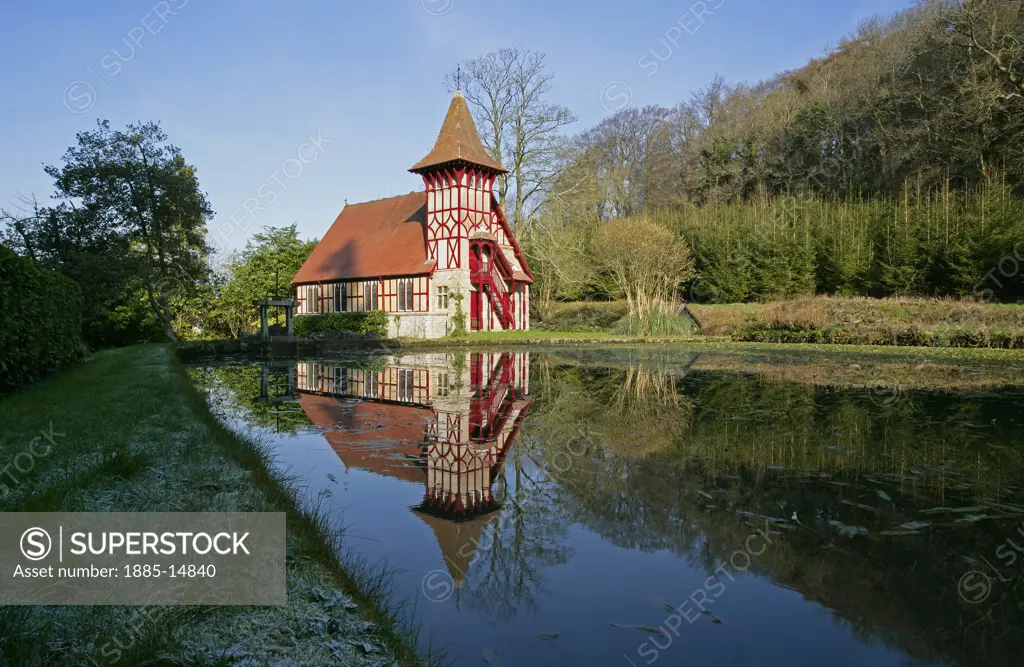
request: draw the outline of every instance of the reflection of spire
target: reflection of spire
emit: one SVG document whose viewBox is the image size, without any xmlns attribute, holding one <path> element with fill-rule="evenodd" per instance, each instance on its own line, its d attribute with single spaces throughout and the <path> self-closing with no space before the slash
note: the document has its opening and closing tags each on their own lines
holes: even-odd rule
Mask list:
<svg viewBox="0 0 1024 667">
<path fill-rule="evenodd" d="M 470 372 L 471 388 L 468 413 L 468 431 L 462 432 L 457 440 L 437 437 L 425 447 L 425 463 L 428 478 L 423 502 L 413 510 L 434 532 L 446 565 L 456 587 L 460 587 L 478 550 L 491 548 L 490 539 L 482 538 L 501 506 L 491 490 L 500 477 L 503 462 L 532 401 L 525 394 L 522 373 L 516 378 L 516 363 L 522 357 L 504 353 L 495 359 L 490 355 L 474 354 L 471 358 Z"/>
<path fill-rule="evenodd" d="M 454 387 L 465 387 L 464 366 L 455 367 L 441 354 L 432 365 L 430 355 L 419 367 L 391 366 L 383 370 L 356 369 L 312 363 L 299 364 L 298 379 L 302 406 L 312 422 L 324 430 L 324 435 L 348 468 L 354 467 L 424 485 L 423 501 L 411 510 L 431 529 L 440 548 L 447 569 L 456 587 L 460 587 L 477 552 L 491 548 L 487 531 L 501 506 L 491 490 L 500 477 L 503 463 L 533 400 L 528 395 L 528 354 L 484 354 L 470 354 L 469 391 L 450 391 Z M 339 401 L 350 397 L 362 400 Z"/>
<path fill-rule="evenodd" d="M 467 575 L 471 563 L 478 550 L 488 551 L 491 547 L 493 538 L 485 534 L 495 517 L 493 513 L 467 521 L 457 521 L 442 518 L 414 507 L 413 512 L 431 528 L 441 550 L 445 565 L 456 587 L 460 587 Z"/>
</svg>

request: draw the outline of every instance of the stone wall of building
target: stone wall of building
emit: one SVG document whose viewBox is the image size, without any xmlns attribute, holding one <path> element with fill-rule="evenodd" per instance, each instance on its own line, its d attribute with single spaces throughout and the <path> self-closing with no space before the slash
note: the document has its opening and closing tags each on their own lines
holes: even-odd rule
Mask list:
<svg viewBox="0 0 1024 667">
<path fill-rule="evenodd" d="M 426 338 L 430 339 L 443 337 L 448 334 L 448 330 L 450 326 L 450 319 L 448 315 L 437 313 L 402 313 L 389 315 L 389 321 L 388 336 L 392 338 L 398 337 L 415 338 Z"/>
</svg>

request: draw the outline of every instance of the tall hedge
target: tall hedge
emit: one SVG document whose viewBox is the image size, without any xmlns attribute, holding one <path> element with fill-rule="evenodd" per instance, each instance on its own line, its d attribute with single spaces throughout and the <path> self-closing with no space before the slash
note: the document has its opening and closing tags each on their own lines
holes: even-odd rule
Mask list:
<svg viewBox="0 0 1024 667">
<path fill-rule="evenodd" d="M 658 220 L 682 234 L 692 247 L 700 277 L 689 298 L 703 302 L 767 301 L 814 293 L 872 296 L 976 297 L 1012 303 L 1024 299 L 1024 201 L 1012 195 L 1010 187 L 999 180 L 965 191 L 916 189 L 908 182 L 903 198 L 854 199 L 846 201 L 788 197 L 742 204 L 721 204 L 659 213 Z"/>
<path fill-rule="evenodd" d="M 68 365 L 78 359 L 81 347 L 81 327 L 82 295 L 78 286 L 73 280 L 55 272 L 44 269 L 28 258 L 20 256 L 7 247 L 0 245 L 0 392 L 16 389 L 41 379 L 48 371 Z"/>
</svg>

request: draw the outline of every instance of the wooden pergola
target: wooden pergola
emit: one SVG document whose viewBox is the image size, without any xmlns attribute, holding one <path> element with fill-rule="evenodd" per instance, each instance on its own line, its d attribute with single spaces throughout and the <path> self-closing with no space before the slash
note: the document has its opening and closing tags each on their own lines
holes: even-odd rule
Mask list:
<svg viewBox="0 0 1024 667">
<path fill-rule="evenodd" d="M 261 338 L 265 340 L 270 340 L 269 327 L 269 308 L 274 307 L 285 308 L 287 337 L 290 338 L 294 337 L 294 309 L 299 306 L 299 302 L 291 298 L 279 297 L 273 297 L 254 301 L 254 305 L 258 307 L 260 312 Z"/>
</svg>

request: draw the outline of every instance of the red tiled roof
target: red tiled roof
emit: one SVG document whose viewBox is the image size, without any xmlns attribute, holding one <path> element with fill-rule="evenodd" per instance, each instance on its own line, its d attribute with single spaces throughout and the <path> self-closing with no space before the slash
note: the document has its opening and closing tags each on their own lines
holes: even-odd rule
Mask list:
<svg viewBox="0 0 1024 667">
<path fill-rule="evenodd" d="M 292 284 L 348 279 L 425 274 L 433 271 L 434 261 L 428 261 L 425 244 L 426 197 L 424 192 L 413 192 L 408 194 L 369 202 L 345 206 L 326 234 L 294 277 Z"/>
<path fill-rule="evenodd" d="M 422 447 L 428 425 L 435 417 L 430 408 L 360 401 L 350 408 L 344 410 L 336 398 L 302 393 L 299 404 L 311 421 L 323 431 L 323 435 L 347 468 L 356 468 L 418 484 L 425 484 L 427 480 L 426 470 L 416 463 L 422 460 Z M 360 427 L 338 430 L 339 425 L 347 423 L 350 419 Z"/>
<path fill-rule="evenodd" d="M 460 90 L 456 91 L 434 147 L 431 152 L 412 167 L 409 171 L 416 172 L 438 165 L 459 160 L 482 166 L 501 173 L 507 173 L 504 168 L 488 154 L 481 141 L 465 99 Z"/>
</svg>

